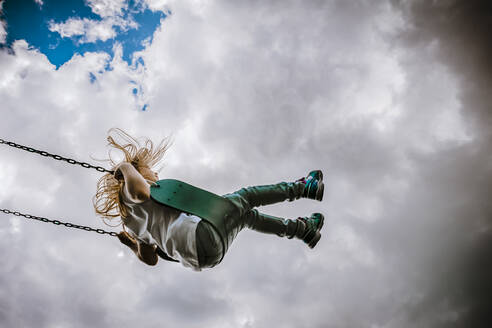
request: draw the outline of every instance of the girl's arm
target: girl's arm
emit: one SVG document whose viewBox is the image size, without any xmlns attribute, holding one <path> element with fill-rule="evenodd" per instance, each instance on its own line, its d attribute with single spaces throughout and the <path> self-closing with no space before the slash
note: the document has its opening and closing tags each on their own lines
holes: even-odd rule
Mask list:
<svg viewBox="0 0 492 328">
<path fill-rule="evenodd" d="M 132 237 L 126 232 L 122 230 L 117 236 L 121 242 L 130 248 L 137 256 L 141 261 L 149 265 L 153 266 L 157 264 L 158 260 L 158 256 L 156 250 L 156 245 L 150 245 L 143 243 L 136 239 Z"/>
<path fill-rule="evenodd" d="M 115 177 L 121 180 L 121 175 L 125 182 L 124 191 L 131 201 L 138 203 L 142 203 L 150 198 L 150 188 L 148 184 L 141 174 L 137 170 L 133 165 L 127 162 L 124 162 L 118 166 L 115 171 Z"/>
</svg>

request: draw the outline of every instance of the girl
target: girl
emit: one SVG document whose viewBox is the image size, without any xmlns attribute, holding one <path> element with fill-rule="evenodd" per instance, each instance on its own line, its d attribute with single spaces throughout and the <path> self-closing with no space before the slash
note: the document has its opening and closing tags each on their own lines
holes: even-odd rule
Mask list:
<svg viewBox="0 0 492 328">
<path fill-rule="evenodd" d="M 150 198 L 150 186 L 159 179 L 153 168 L 162 158 L 171 144 L 164 139 L 156 147 L 151 140 L 145 139 L 143 143 L 119 129 L 110 129 L 108 135 L 109 145 L 121 151 L 125 159 L 118 163 L 109 158 L 114 174 L 107 173 L 98 181 L 96 194 L 93 201 L 96 212 L 106 221 L 121 217 L 123 231 L 118 234 L 119 240 L 133 251 L 141 261 L 149 265 L 156 265 L 159 255 L 178 262 L 198 272 L 205 268 L 211 268 L 220 263 L 227 249 L 223 248 L 221 237 L 208 221 L 156 202 Z M 232 202 L 237 209 L 237 216 L 227 218 L 227 233 L 232 239 L 245 227 L 261 232 L 289 238 L 295 237 L 304 241 L 311 248 L 315 247 L 321 236 L 320 231 L 323 225 L 324 218 L 321 213 L 315 213 L 308 217 L 298 218 L 294 220 L 279 218 L 258 212 L 254 207 L 286 201 L 292 201 L 302 197 L 322 201 L 324 188 L 321 171 L 312 171 L 305 177 L 293 182 L 244 188 L 233 193 L 222 196 Z"/>
</svg>

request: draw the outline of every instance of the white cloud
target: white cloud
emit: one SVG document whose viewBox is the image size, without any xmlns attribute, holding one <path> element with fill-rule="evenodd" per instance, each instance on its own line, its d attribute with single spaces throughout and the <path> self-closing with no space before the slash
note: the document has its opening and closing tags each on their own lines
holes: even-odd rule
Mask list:
<svg viewBox="0 0 492 328">
<path fill-rule="evenodd" d="M 122 16 L 123 10 L 128 8 L 128 2 L 125 0 L 87 0 L 87 3 L 93 12 L 103 18 L 107 17 Z"/>
<path fill-rule="evenodd" d="M 0 20 L 0 44 L 5 43 L 6 41 L 7 32 L 6 31 L 6 24 L 5 22 Z"/>
<path fill-rule="evenodd" d="M 162 11 L 166 13 L 173 7 L 175 3 L 174 1 L 164 0 L 144 0 L 144 3 L 147 5 L 150 10 L 155 11 Z"/>
<path fill-rule="evenodd" d="M 101 17 L 102 20 L 74 17 L 68 18 L 65 22 L 57 23 L 52 20 L 47 24 L 50 31 L 59 33 L 61 37 L 82 37 L 78 42 L 85 43 L 94 42 L 98 40 L 104 41 L 116 37 L 117 33 L 116 27 L 124 32 L 130 29 L 137 29 L 138 25 L 131 15 L 127 17 L 123 17 L 123 10 L 129 6 L 125 0 L 118 1 L 104 0 L 92 0 L 87 3 L 93 12 Z"/>
<path fill-rule="evenodd" d="M 83 36 L 80 42 L 94 42 L 98 40 L 106 41 L 106 40 L 114 38 L 117 34 L 115 27 L 118 27 L 124 31 L 130 29 L 138 28 L 138 24 L 134 20 L 130 19 L 126 20 L 119 17 L 113 17 L 100 20 L 102 21 L 83 18 L 70 18 L 66 21 L 62 23 L 56 23 L 51 20 L 48 27 L 50 31 L 59 33 L 61 37 Z"/>
<path fill-rule="evenodd" d="M 6 31 L 6 23 L 5 21 L 0 19 L 0 44 L 5 43 L 6 41 L 7 32 Z M 4 1 L 0 1 L 0 13 L 2 13 Z"/>
<path fill-rule="evenodd" d="M 39 5 L 40 9 L 42 7 L 44 3 L 43 0 L 33 0 Z"/>
<path fill-rule="evenodd" d="M 88 25 L 91 21 L 87 19 L 73 18 L 69 18 L 66 22 L 57 24 L 52 21 L 49 24 L 49 29 L 53 32 L 57 32 L 63 37 L 79 36 L 85 34 L 86 27 L 83 25 Z"/>
</svg>

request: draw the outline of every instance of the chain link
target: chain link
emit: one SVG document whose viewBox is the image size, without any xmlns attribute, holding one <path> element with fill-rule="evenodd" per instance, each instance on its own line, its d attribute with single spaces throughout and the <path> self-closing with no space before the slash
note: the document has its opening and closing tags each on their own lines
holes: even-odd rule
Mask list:
<svg viewBox="0 0 492 328">
<path fill-rule="evenodd" d="M 79 165 L 85 168 L 91 168 L 95 169 L 100 172 L 105 172 L 109 173 L 114 174 L 114 171 L 108 170 L 103 167 L 99 166 L 94 166 L 88 163 L 84 162 L 80 162 L 73 159 L 67 158 L 62 156 L 49 153 L 45 151 L 38 150 L 31 147 L 24 146 L 16 143 L 0 139 L 0 144 L 8 145 L 9 146 L 26 151 L 33 153 L 36 153 L 42 156 L 46 157 L 50 157 L 56 160 L 65 161 L 70 164 L 75 165 Z"/>
<path fill-rule="evenodd" d="M 73 224 L 75 223 L 64 222 L 57 220 L 51 220 L 47 218 L 28 214 L 24 214 L 16 211 L 12 211 L 7 209 L 0 209 L 0 211 L 6 214 L 12 214 L 16 216 L 21 216 L 27 218 L 27 219 L 36 220 L 48 223 L 52 223 L 56 225 L 62 225 L 66 227 L 71 228 L 79 229 L 87 231 L 92 231 L 101 234 L 107 234 L 111 236 L 117 236 L 117 233 L 113 232 L 109 232 L 102 229 L 95 229 L 91 227 L 81 225 Z"/>
</svg>

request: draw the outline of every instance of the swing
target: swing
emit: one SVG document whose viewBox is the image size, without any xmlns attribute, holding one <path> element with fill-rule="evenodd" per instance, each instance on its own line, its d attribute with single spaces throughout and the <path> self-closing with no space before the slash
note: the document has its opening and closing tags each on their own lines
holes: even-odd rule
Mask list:
<svg viewBox="0 0 492 328">
<path fill-rule="evenodd" d="M 230 201 L 220 196 L 181 181 L 173 179 L 165 179 L 158 181 L 151 186 L 151 198 L 158 203 L 174 208 L 182 212 L 195 215 L 210 223 L 220 237 L 223 251 L 221 256 L 224 256 L 226 248 L 233 241 L 227 239 L 226 227 L 224 218 L 234 215 L 237 210 Z M 93 168 L 100 172 L 105 172 L 114 174 L 114 171 L 108 170 L 102 167 L 93 165 L 83 162 L 38 150 L 1 139 L 0 144 L 2 144 L 58 160 L 65 161 L 70 164 L 79 165 L 85 168 Z M 81 229 L 87 231 L 91 231 L 116 237 L 117 233 L 61 221 L 49 219 L 6 209 L 0 209 L 1 212 L 44 222 L 50 222 L 56 225 L 63 225 L 67 227 Z M 180 262 L 170 257 L 162 250 L 158 246 L 157 253 L 161 258 L 169 261 Z"/>
<path fill-rule="evenodd" d="M 237 214 L 237 210 L 231 201 L 220 196 L 181 181 L 173 179 L 165 179 L 158 181 L 151 186 L 151 198 L 158 203 L 172 207 L 186 213 L 195 215 L 203 219 L 211 224 L 214 230 L 218 233 L 221 238 L 222 248 L 222 257 L 223 257 L 232 240 L 228 240 L 225 226 L 227 218 Z"/>
</svg>

